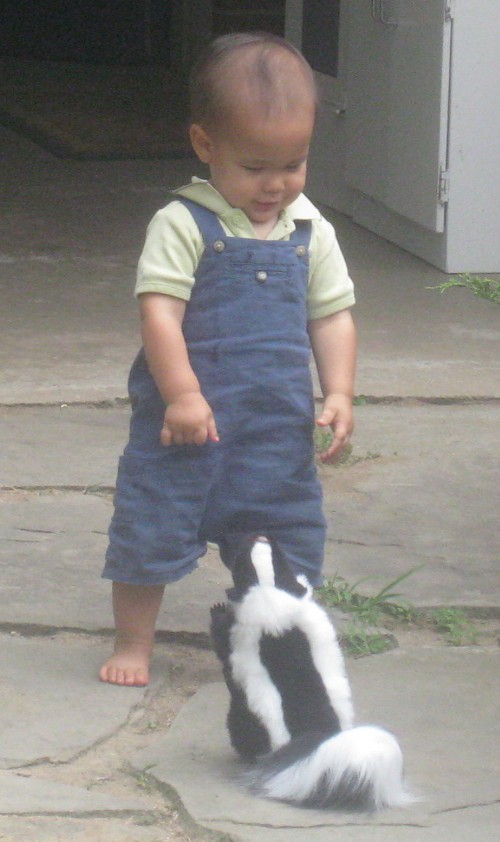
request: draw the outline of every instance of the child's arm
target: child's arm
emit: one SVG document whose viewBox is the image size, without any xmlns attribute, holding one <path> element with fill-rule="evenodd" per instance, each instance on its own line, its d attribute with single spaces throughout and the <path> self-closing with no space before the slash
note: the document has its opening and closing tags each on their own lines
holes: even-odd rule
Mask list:
<svg viewBox="0 0 500 842">
<path fill-rule="evenodd" d="M 309 321 L 308 329 L 324 400 L 323 410 L 316 422 L 320 427 L 331 426 L 334 434 L 333 442 L 328 449 L 321 454 L 320 459 L 325 462 L 333 461 L 347 444 L 354 426 L 352 403 L 354 392 L 354 382 L 356 358 L 356 340 L 355 329 L 350 310 L 344 310 L 326 317 Z"/>
<path fill-rule="evenodd" d="M 179 444 L 204 444 L 207 440 L 218 441 L 218 434 L 211 408 L 201 393 L 199 382 L 191 366 L 182 330 L 182 326 L 186 305 L 184 300 L 163 294 L 146 293 L 139 295 L 143 343 L 150 371 L 167 406 L 161 436 L 162 445 Z"/>
</svg>

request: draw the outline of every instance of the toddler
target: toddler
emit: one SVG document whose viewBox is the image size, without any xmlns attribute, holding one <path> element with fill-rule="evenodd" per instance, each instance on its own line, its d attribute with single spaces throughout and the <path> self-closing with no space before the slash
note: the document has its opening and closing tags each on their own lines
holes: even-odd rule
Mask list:
<svg viewBox="0 0 500 842">
<path fill-rule="evenodd" d="M 165 586 L 194 570 L 209 541 L 218 545 L 222 561 L 229 566 L 242 537 L 256 532 L 273 538 L 296 573 L 304 573 L 313 586 L 321 584 L 325 531 L 320 484 L 316 476 L 313 440 L 314 408 L 309 362 L 311 347 L 325 401 L 316 424 L 333 429 L 333 441 L 320 456 L 325 462 L 335 458 L 348 441 L 353 427 L 352 404 L 355 358 L 355 332 L 349 308 L 354 304 L 353 286 L 332 227 L 302 193 L 317 104 L 313 72 L 301 54 L 283 39 L 260 33 L 227 35 L 215 40 L 197 64 L 192 76 L 190 140 L 198 157 L 210 169 L 209 181 L 196 180 L 176 191 L 174 200 L 153 217 L 139 264 L 136 289 L 142 324 L 143 346 L 130 372 L 129 387 L 132 410 L 129 441 L 120 462 L 104 577 L 112 579 L 116 635 L 114 653 L 101 669 L 100 680 L 121 685 L 146 686 L 156 624 Z"/>
</svg>

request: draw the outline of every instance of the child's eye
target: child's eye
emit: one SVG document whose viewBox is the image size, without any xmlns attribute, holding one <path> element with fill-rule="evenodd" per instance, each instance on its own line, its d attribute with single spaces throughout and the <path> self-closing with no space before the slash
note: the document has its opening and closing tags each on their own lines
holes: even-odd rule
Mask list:
<svg viewBox="0 0 500 842">
<path fill-rule="evenodd" d="M 295 172 L 299 170 L 302 165 L 302 162 L 297 163 L 289 164 L 286 168 L 288 172 Z"/>
<path fill-rule="evenodd" d="M 263 168 L 261 167 L 255 166 L 251 166 L 243 165 L 243 169 L 248 172 L 257 173 L 262 172 Z"/>
</svg>

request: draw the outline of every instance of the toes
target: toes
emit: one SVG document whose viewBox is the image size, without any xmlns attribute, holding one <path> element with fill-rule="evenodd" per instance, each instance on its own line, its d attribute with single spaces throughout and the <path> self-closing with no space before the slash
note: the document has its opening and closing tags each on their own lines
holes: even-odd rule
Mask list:
<svg viewBox="0 0 500 842">
<path fill-rule="evenodd" d="M 123 668 L 110 664 L 105 664 L 99 672 L 99 679 L 103 682 L 113 684 L 120 686 L 134 686 L 143 687 L 148 685 L 149 681 L 148 671 L 143 668 L 133 669 L 135 668 Z"/>
<path fill-rule="evenodd" d="M 99 673 L 99 678 L 102 682 L 106 683 L 115 684 L 122 684 L 124 680 L 121 680 L 120 673 L 121 671 L 117 669 L 111 665 L 105 664 L 101 669 Z"/>
<path fill-rule="evenodd" d="M 100 669 L 99 673 L 99 677 L 100 681 L 107 683 L 112 683 L 111 678 L 111 671 L 107 664 Z"/>
<path fill-rule="evenodd" d="M 141 687 L 143 686 L 147 686 L 149 682 L 149 677 L 147 671 L 143 669 L 139 669 L 135 671 L 133 685 Z"/>
</svg>

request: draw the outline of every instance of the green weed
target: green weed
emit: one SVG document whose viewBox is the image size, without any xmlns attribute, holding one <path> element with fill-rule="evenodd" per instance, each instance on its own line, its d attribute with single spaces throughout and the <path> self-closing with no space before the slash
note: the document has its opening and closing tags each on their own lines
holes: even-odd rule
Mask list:
<svg viewBox="0 0 500 842">
<path fill-rule="evenodd" d="M 332 463 L 333 467 L 343 466 L 344 467 L 350 467 L 364 461 L 374 460 L 380 458 L 380 453 L 368 451 L 365 455 L 354 455 L 353 450 L 353 446 L 348 444 L 340 454 L 334 463 Z M 333 441 L 333 436 L 330 430 L 317 427 L 314 431 L 314 437 L 313 437 L 315 452 L 319 454 L 327 449 Z"/>
<path fill-rule="evenodd" d="M 358 620 L 367 625 L 377 625 L 385 613 L 409 621 L 415 612 L 411 605 L 405 602 L 395 602 L 402 595 L 394 590 L 398 585 L 412 575 L 424 565 L 421 565 L 406 572 L 390 582 L 377 593 L 371 596 L 366 596 L 357 591 L 360 585 L 377 577 L 364 577 L 351 585 L 342 577 L 335 573 L 334 579 L 329 579 L 318 591 L 319 600 L 328 606 L 336 607 L 346 612 L 355 613 Z"/>
<path fill-rule="evenodd" d="M 155 764 L 151 764 L 143 770 L 138 772 L 135 777 L 137 781 L 138 786 L 145 790 L 149 792 L 153 791 L 154 787 L 153 781 L 148 772 L 153 768 Z"/>
<path fill-rule="evenodd" d="M 406 572 L 389 583 L 372 596 L 366 596 L 358 591 L 359 586 L 376 577 L 365 577 L 351 585 L 342 577 L 337 574 L 326 582 L 318 591 L 319 601 L 326 606 L 337 608 L 353 616 L 353 622 L 342 632 L 342 645 L 347 654 L 357 658 L 382 653 L 393 648 L 395 644 L 394 637 L 386 632 L 377 628 L 384 616 L 390 616 L 400 622 L 410 624 L 416 616 L 416 610 L 406 602 L 396 601 L 401 595 L 393 589 L 420 568 L 418 567 Z"/>
<path fill-rule="evenodd" d="M 328 428 L 314 427 L 313 438 L 315 451 L 319 453 L 325 450 L 329 447 L 332 442 L 333 438 L 331 431 Z"/>
<path fill-rule="evenodd" d="M 479 634 L 477 627 L 472 623 L 460 609 L 454 608 L 440 608 L 431 612 L 431 618 L 437 630 L 442 634 L 444 639 L 449 645 L 456 646 L 473 645 L 477 643 Z"/>
<path fill-rule="evenodd" d="M 396 578 L 372 596 L 366 596 L 358 590 L 360 585 L 377 577 L 364 577 L 351 585 L 342 576 L 335 574 L 333 578 L 326 580 L 323 586 L 317 590 L 318 599 L 324 606 L 338 609 L 353 616 L 353 622 L 342 635 L 342 642 L 346 651 L 356 657 L 385 651 L 394 645 L 391 636 L 376 628 L 389 616 L 395 625 L 431 627 L 440 634 L 450 646 L 464 646 L 477 644 L 481 632 L 459 608 L 445 607 L 427 611 L 419 611 L 410 604 L 399 599 L 400 595 L 395 588 L 425 565 L 419 565 Z"/>
<path fill-rule="evenodd" d="M 342 647 L 346 653 L 356 658 L 364 657 L 369 655 L 380 654 L 394 648 L 394 638 L 379 631 L 371 631 L 364 627 L 356 624 L 347 627 L 342 636 Z"/>
<path fill-rule="evenodd" d="M 443 293 L 452 288 L 465 288 L 469 290 L 478 297 L 500 304 L 500 282 L 494 279 L 471 274 L 469 273 L 463 273 L 452 279 L 436 286 L 427 288 L 433 290 L 438 290 Z"/>
</svg>

